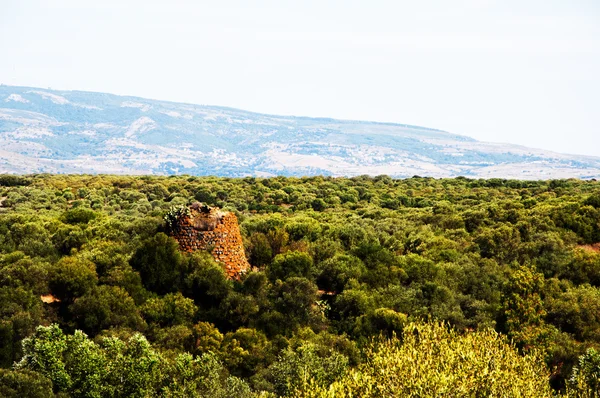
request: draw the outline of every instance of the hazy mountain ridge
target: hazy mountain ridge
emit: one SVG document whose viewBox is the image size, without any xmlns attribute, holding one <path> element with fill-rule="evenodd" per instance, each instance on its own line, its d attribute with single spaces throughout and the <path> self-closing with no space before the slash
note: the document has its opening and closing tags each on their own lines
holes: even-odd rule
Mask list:
<svg viewBox="0 0 600 398">
<path fill-rule="evenodd" d="M 0 172 L 21 173 L 47 172 L 56 173 L 186 174 L 235 176 L 302 175 L 322 174 L 331 175 L 387 174 L 398 177 L 417 175 L 440 177 L 462 176 L 537 179 L 576 177 L 583 178 L 600 178 L 600 158 L 562 154 L 513 145 L 480 142 L 470 138 L 438 130 L 410 125 L 260 114 L 231 108 L 179 103 L 100 93 L 52 90 L 24 87 L 0 86 Z"/>
</svg>

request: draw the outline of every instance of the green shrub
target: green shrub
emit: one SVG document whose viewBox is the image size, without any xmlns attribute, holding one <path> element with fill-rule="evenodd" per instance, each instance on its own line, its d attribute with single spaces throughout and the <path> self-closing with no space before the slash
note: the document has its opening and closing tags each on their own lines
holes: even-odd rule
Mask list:
<svg viewBox="0 0 600 398">
<path fill-rule="evenodd" d="M 578 363 L 573 369 L 572 374 L 568 382 L 568 387 L 571 394 L 579 397 L 596 398 L 600 396 L 600 352 L 593 349 L 588 349 L 584 355 L 580 356 Z"/>
<path fill-rule="evenodd" d="M 97 217 L 97 213 L 92 210 L 80 207 L 76 207 L 65 212 L 61 217 L 62 221 L 68 224 L 86 224 L 93 220 Z"/>
</svg>

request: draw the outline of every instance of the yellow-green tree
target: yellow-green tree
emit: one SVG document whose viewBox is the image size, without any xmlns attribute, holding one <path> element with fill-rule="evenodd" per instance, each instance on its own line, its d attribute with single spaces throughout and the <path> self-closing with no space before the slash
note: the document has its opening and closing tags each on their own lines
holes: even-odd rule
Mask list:
<svg viewBox="0 0 600 398">
<path fill-rule="evenodd" d="M 541 358 L 535 352 L 523 356 L 500 335 L 492 330 L 469 332 L 462 334 L 442 323 L 410 323 L 404 329 L 402 340 L 395 338 L 378 341 L 366 349 L 366 361 L 329 386 L 322 386 L 315 380 L 307 380 L 294 395 L 301 397 L 333 397 L 337 398 L 352 397 L 550 397 L 552 393 L 548 380 L 549 375 Z"/>
</svg>

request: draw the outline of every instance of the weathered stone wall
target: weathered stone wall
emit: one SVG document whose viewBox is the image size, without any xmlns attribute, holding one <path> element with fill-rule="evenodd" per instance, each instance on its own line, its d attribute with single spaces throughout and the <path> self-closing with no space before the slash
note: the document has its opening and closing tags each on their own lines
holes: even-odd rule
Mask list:
<svg viewBox="0 0 600 398">
<path fill-rule="evenodd" d="M 198 250 L 209 250 L 217 262 L 221 263 L 230 279 L 238 279 L 241 275 L 249 270 L 250 266 L 246 258 L 237 218 L 233 213 L 219 211 L 212 208 L 208 214 L 191 208 L 190 215 L 185 215 L 179 218 L 172 229 L 171 235 L 177 240 L 182 251 L 191 252 Z"/>
</svg>

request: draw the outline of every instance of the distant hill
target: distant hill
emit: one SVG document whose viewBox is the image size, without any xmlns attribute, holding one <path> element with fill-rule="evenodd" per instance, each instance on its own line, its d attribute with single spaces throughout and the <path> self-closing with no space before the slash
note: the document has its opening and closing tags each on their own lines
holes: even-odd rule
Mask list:
<svg viewBox="0 0 600 398">
<path fill-rule="evenodd" d="M 499 177 L 524 179 L 579 178 L 600 178 L 600 158 L 562 154 L 514 145 L 482 142 L 467 137 L 429 128 L 399 124 L 269 115 L 222 107 L 179 103 L 80 91 L 62 91 L 24 87 L 0 86 L 0 173 L 107 173 L 130 174 L 180 174 L 232 176 L 313 175 L 318 174 L 340 176 L 387 174 L 394 177 L 423 176 L 442 177 L 463 176 L 475 178 Z"/>
</svg>

